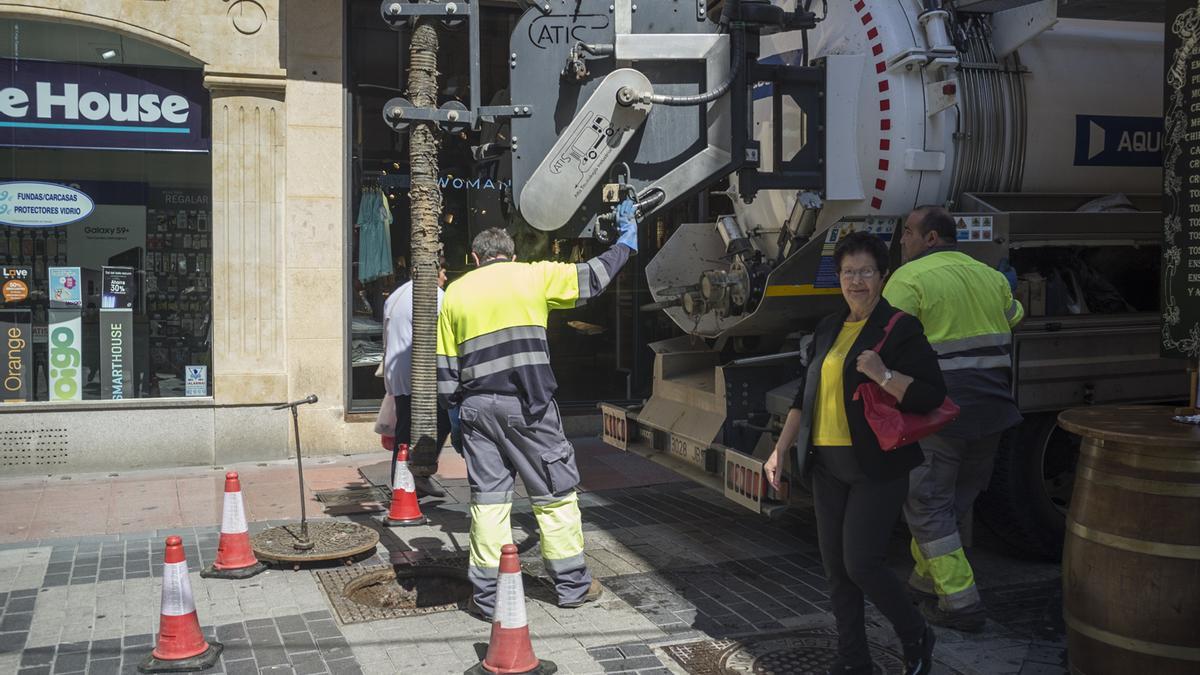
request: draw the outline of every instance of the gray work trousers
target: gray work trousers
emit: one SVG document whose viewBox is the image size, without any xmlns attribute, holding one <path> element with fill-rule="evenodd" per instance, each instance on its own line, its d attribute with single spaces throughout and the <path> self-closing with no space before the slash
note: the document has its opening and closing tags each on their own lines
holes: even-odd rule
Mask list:
<svg viewBox="0 0 1200 675">
<path fill-rule="evenodd" d="M 512 542 L 510 518 L 515 477 L 519 475 L 529 496 L 540 533 L 542 557 L 549 575 L 555 585 L 560 603 L 572 603 L 584 598 L 592 580 L 584 558 L 582 525 L 576 488 L 580 480 L 573 447 L 564 436 L 557 406 L 552 404 L 541 416 L 532 416 L 524 410 L 520 399 L 510 395 L 476 394 L 464 399 L 460 408 L 460 417 L 471 497 L 470 559 L 468 573 L 473 585 L 476 604 L 486 613 L 494 613 L 498 570 L 502 545 Z"/>
</svg>

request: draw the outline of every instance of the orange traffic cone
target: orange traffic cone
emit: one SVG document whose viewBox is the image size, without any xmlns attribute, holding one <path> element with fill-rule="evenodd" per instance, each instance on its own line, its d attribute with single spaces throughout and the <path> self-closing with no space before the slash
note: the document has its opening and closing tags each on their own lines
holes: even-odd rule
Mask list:
<svg viewBox="0 0 1200 675">
<path fill-rule="evenodd" d="M 481 663 L 468 670 L 465 675 L 482 675 L 489 674 L 504 675 L 527 674 L 548 675 L 557 672 L 557 666 L 552 662 L 538 659 L 533 653 L 527 620 L 525 600 L 517 546 L 507 543 L 502 548 L 499 570 L 495 612 L 487 654 Z"/>
<path fill-rule="evenodd" d="M 216 560 L 212 566 L 203 570 L 200 575 L 207 578 L 243 579 L 251 577 L 265 570 L 267 566 L 256 559 L 251 546 L 242 493 L 237 472 L 227 472 L 225 484 L 222 522 Z"/>
<path fill-rule="evenodd" d="M 137 667 L 140 672 L 146 673 L 205 670 L 216 664 L 224 647 L 216 642 L 208 643 L 202 634 L 191 590 L 186 561 L 181 538 L 177 536 L 169 536 L 166 541 L 162 581 L 160 624 L 155 650 Z"/>
<path fill-rule="evenodd" d="M 383 520 L 387 526 L 409 526 L 426 524 L 428 520 L 421 512 L 415 490 L 414 478 L 409 469 L 407 444 L 400 444 L 398 450 L 395 466 L 395 474 L 393 484 L 393 492 L 389 512 Z"/>
</svg>

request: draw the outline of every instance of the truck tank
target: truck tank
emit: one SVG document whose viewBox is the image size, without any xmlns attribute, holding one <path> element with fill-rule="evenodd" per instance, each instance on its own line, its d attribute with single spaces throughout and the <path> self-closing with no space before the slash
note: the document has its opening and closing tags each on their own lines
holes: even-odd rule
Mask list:
<svg viewBox="0 0 1200 675">
<path fill-rule="evenodd" d="M 963 193 L 1156 193 L 1160 191 L 1162 24 L 1055 19 L 1053 3 L 1035 3 L 1012 10 L 1019 15 L 952 13 L 915 0 L 860 0 L 829 4 L 827 17 L 809 32 L 810 61 L 826 63 L 825 193 L 761 190 L 749 205 L 733 196 L 730 217 L 722 223 L 682 226 L 646 269 L 651 293 L 683 331 L 710 338 L 778 334 L 809 326 L 837 305 L 837 283 L 828 267 L 828 251 L 848 219 L 889 239 L 898 222 L 895 217 L 921 204 L 959 205 Z M 804 59 L 799 32 L 763 36 L 760 60 L 799 64 Z M 773 266 L 756 269 L 740 263 L 713 262 L 698 270 L 696 260 L 721 261 L 731 239 L 741 236 Z M 780 122 L 786 126 L 784 154 L 797 152 L 806 143 L 806 118 L 796 105 L 784 105 Z M 772 123 L 768 89 L 755 90 L 755 137 L 769 139 Z M 770 143 L 762 143 L 764 167 L 775 162 Z"/>
</svg>

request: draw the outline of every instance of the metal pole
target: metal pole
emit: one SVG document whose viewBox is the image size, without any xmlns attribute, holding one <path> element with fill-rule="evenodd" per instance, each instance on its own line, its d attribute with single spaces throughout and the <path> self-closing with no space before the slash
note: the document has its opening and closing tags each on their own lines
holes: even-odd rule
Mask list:
<svg viewBox="0 0 1200 675">
<path fill-rule="evenodd" d="M 301 525 L 299 538 L 293 546 L 298 550 L 311 550 L 315 544 L 309 539 L 306 515 L 306 503 L 303 470 L 298 422 L 298 408 L 295 404 L 291 408 L 293 420 L 299 482 L 301 514 Z"/>
</svg>

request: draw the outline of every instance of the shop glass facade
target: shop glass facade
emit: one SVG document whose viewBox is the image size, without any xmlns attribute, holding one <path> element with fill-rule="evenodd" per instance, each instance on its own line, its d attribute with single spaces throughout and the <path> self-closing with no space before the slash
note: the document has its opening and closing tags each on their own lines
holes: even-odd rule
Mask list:
<svg viewBox="0 0 1200 675">
<path fill-rule="evenodd" d="M 83 26 L 13 19 L 0 21 L 0 260 L 3 264 L 4 290 L 0 321 L 7 340 L 3 401 L 90 401 L 211 395 L 212 244 L 210 101 L 198 63 L 121 35 Z"/>
<path fill-rule="evenodd" d="M 375 0 L 350 0 L 347 15 L 347 86 L 350 93 L 351 180 L 349 229 L 353 248 L 349 256 L 350 315 L 348 361 L 351 409 L 364 412 L 376 410 L 384 393 L 383 380 L 374 374 L 383 353 L 382 312 L 386 297 L 408 278 L 409 230 L 407 135 L 392 132 L 382 121 L 382 108 L 389 98 L 404 95 L 408 44 L 408 30 L 391 31 L 382 20 Z M 649 394 L 653 357 L 647 343 L 679 334 L 662 312 L 639 312 L 639 306 L 652 302 L 645 285 L 643 269 L 674 226 L 691 216 L 683 207 L 656 221 L 642 223 L 640 250 L 602 296 L 575 310 L 551 312 L 548 330 L 552 363 L 559 386 L 557 398 L 564 410 L 594 411 L 596 401 L 640 400 Z M 451 282 L 471 269 L 469 250 L 473 236 L 488 227 L 504 227 L 515 237 L 518 260 L 553 260 L 575 264 L 604 250 L 595 240 L 561 239 L 521 224 L 511 205 L 510 172 L 505 157 L 476 159 L 471 147 L 490 142 L 505 145 L 509 136 L 507 124 L 484 124 L 480 130 L 444 137 L 439 160 L 444 203 L 442 240 Z M 481 29 L 481 99 L 486 106 L 508 104 L 508 40 L 521 14 L 514 8 L 484 6 Z M 459 27 L 440 27 L 441 101 L 469 101 L 465 21 Z M 359 223 L 372 216 L 372 202 L 381 196 L 388 202 L 390 269 L 370 261 L 378 260 L 378 242 L 361 240 Z"/>
</svg>

